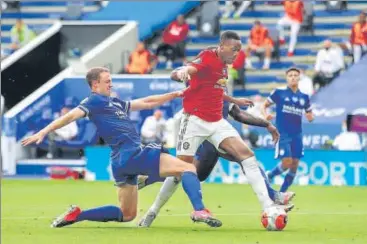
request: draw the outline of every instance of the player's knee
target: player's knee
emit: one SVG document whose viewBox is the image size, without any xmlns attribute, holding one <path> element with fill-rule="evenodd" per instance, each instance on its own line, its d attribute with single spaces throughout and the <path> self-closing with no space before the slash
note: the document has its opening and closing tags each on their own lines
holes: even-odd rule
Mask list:
<svg viewBox="0 0 367 244">
<path fill-rule="evenodd" d="M 236 155 L 235 158 L 240 162 L 244 160 L 252 157 L 255 156 L 254 152 L 250 149 L 244 146 L 244 147 L 239 148 L 236 152 L 235 155 Z"/>
<path fill-rule="evenodd" d="M 290 158 L 284 158 L 282 161 L 282 165 L 284 169 L 288 169 L 292 167 L 292 159 Z"/>
<path fill-rule="evenodd" d="M 197 174 L 198 178 L 200 182 L 205 181 L 209 175 L 205 172 L 202 172 L 198 171 Z"/>
<path fill-rule="evenodd" d="M 193 156 L 179 155 L 178 157 L 179 159 L 188 163 L 193 163 L 194 159 L 194 157 Z"/>
</svg>

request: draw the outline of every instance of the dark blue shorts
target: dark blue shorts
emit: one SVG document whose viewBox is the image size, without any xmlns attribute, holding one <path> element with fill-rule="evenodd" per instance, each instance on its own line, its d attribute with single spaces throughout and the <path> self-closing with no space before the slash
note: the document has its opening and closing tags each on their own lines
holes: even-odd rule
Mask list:
<svg viewBox="0 0 367 244">
<path fill-rule="evenodd" d="M 115 180 L 115 186 L 121 186 L 125 184 L 136 185 L 138 175 L 146 175 L 150 177 L 158 179 L 159 178 L 159 173 L 160 157 L 161 153 L 168 153 L 168 151 L 161 145 L 153 143 L 134 149 L 130 150 L 120 150 L 119 154 L 112 162 L 112 173 Z"/>
<path fill-rule="evenodd" d="M 275 151 L 275 159 L 292 158 L 299 159 L 303 157 L 304 156 L 303 145 L 303 138 L 301 134 L 294 135 L 282 134 L 281 133 L 279 141 L 276 146 Z"/>
</svg>

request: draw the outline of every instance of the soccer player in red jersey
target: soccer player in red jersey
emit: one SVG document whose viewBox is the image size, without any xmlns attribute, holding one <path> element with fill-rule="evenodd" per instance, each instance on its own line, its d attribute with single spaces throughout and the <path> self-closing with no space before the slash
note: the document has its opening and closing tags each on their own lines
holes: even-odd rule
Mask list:
<svg viewBox="0 0 367 244">
<path fill-rule="evenodd" d="M 241 48 L 241 40 L 237 33 L 230 31 L 225 31 L 220 38 L 220 44 L 216 47 L 207 49 L 201 52 L 196 59 L 189 63 L 185 66 L 173 71 L 171 75 L 172 80 L 187 82 L 189 86 L 184 93 L 183 104 L 184 114 L 181 119 L 179 136 L 177 147 L 177 157 L 189 163 L 193 163 L 195 154 L 200 145 L 206 140 L 213 144 L 218 151 L 231 155 L 241 166 L 246 175 L 248 180 L 257 196 L 263 210 L 275 204 L 273 203 L 268 194 L 266 185 L 253 152 L 243 141 L 238 133 L 222 115 L 223 111 L 223 100 L 231 102 L 238 105 L 252 105 L 251 101 L 244 99 L 237 99 L 225 95 L 227 76 L 227 66 L 233 62 Z M 168 200 L 179 180 L 170 177 L 165 180 L 160 193 L 162 203 Z M 193 221 L 201 222 L 205 222 L 211 214 L 209 211 L 199 213 L 194 211 L 191 217 Z M 150 217 L 154 219 L 155 215 Z"/>
</svg>

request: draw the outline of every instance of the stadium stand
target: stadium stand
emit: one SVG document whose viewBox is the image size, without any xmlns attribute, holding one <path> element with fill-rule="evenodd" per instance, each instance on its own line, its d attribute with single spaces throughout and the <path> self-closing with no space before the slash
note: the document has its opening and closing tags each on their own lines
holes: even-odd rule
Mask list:
<svg viewBox="0 0 367 244">
<path fill-rule="evenodd" d="M 26 24 L 34 31 L 39 34 L 48 28 L 57 20 L 65 16 L 67 12 L 68 8 L 68 1 L 27 1 L 25 2 L 21 2 L 19 10 L 9 9 L 5 10 L 1 15 L 2 20 L 1 27 L 1 48 L 5 50 L 5 53 L 10 53 L 9 49 L 11 44 L 11 40 L 10 31 L 17 19 L 23 19 Z M 82 10 L 82 14 L 94 12 L 99 10 L 99 6 L 93 1 L 86 1 Z"/>
<path fill-rule="evenodd" d="M 260 70 L 262 65 L 254 56 L 254 65 L 258 70 L 246 71 L 246 85 L 247 91 L 241 90 L 237 90 L 235 95 L 251 95 L 259 92 L 266 95 L 273 88 L 285 83 L 283 75 L 285 69 L 291 66 L 297 65 L 298 67 L 306 70 L 306 74 L 312 76 L 316 55 L 322 41 L 329 38 L 334 42 L 339 43 L 349 39 L 350 31 L 353 22 L 355 22 L 361 10 L 367 9 L 367 3 L 364 1 L 349 1 L 348 6 L 348 10 L 332 12 L 327 11 L 324 3 L 318 2 L 314 5 L 314 35 L 307 31 L 302 31 L 298 37 L 298 41 L 294 57 L 287 57 L 287 45 L 280 47 L 280 61 L 273 60 L 269 71 Z M 254 10 L 248 10 L 243 13 L 240 18 L 234 19 L 220 19 L 220 27 L 221 31 L 230 30 L 234 30 L 241 34 L 243 43 L 246 43 L 248 35 L 253 24 L 256 19 L 260 19 L 265 25 L 271 29 L 275 29 L 277 21 L 284 11 L 282 5 L 267 5 L 263 2 L 256 2 Z M 197 30 L 196 17 L 194 15 L 186 20 L 190 26 L 189 39 L 186 52 L 187 58 L 189 60 L 196 56 L 200 50 L 210 45 L 218 43 L 218 37 L 200 37 Z M 157 65 L 158 73 L 167 73 L 165 69 L 166 65 L 163 61 Z M 346 63 L 351 63 L 351 57 L 345 56 Z M 175 62 L 172 67 L 177 67 L 183 64 L 180 62 Z M 222 0 L 221 11 L 224 12 L 224 3 Z"/>
</svg>

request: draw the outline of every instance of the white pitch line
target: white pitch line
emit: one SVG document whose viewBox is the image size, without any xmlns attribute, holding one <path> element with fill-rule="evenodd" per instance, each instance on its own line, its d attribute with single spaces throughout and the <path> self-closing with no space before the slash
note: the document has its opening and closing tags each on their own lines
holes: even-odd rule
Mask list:
<svg viewBox="0 0 367 244">
<path fill-rule="evenodd" d="M 288 214 L 293 215 L 344 215 L 342 216 L 349 215 L 367 215 L 367 211 L 355 212 L 301 212 L 293 211 Z M 36 219 L 34 220 L 43 219 L 52 219 L 56 217 L 51 217 L 44 216 L 36 217 L 24 217 L 18 216 L 16 217 L 2 217 L 1 220 L 17 220 Z M 241 213 L 220 213 L 214 215 L 216 216 L 249 216 L 260 215 L 260 213 L 252 212 L 245 212 Z M 185 217 L 189 216 L 189 213 L 183 213 L 181 214 L 164 214 L 158 216 L 160 217 Z"/>
</svg>

